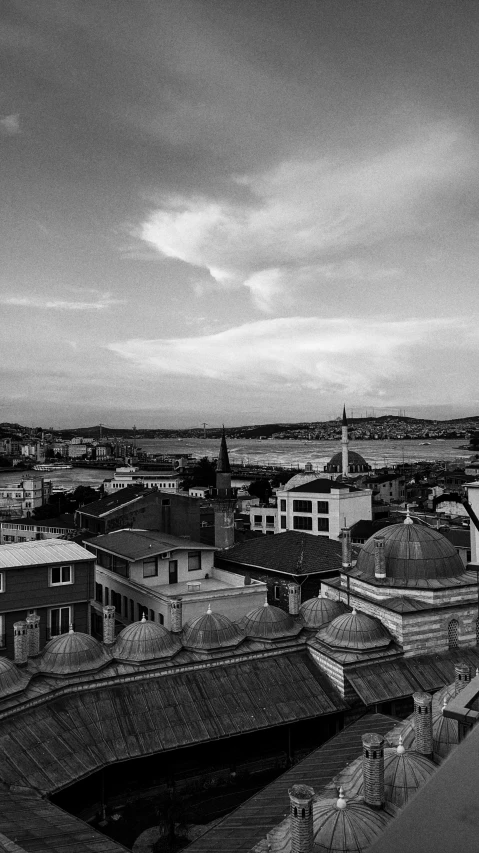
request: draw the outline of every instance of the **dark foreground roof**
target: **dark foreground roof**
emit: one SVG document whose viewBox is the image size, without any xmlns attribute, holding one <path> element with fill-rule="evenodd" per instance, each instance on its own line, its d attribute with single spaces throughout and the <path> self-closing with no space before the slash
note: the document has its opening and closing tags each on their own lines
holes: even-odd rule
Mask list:
<svg viewBox="0 0 479 853">
<path fill-rule="evenodd" d="M 14 715 L 3 718 L 0 728 L 0 779 L 7 784 L 34 787 L 45 793 L 56 792 L 106 765 L 119 761 L 334 713 L 348 707 L 304 652 L 289 652 L 284 654 L 203 669 L 178 672 L 131 681 L 65 695 L 33 708 L 17 709 Z"/>
<path fill-rule="evenodd" d="M 358 491 L 355 487 L 342 482 L 325 478 L 321 478 L 296 486 L 289 490 L 291 492 L 298 492 L 319 493 L 323 494 L 331 493 L 331 489 L 341 489 L 349 491 Z"/>
<path fill-rule="evenodd" d="M 288 531 L 270 536 L 263 536 L 243 542 L 225 551 L 218 552 L 217 555 L 221 560 L 258 568 L 263 568 L 294 575 L 302 575 L 333 570 L 341 571 L 341 543 L 327 538 L 311 534 L 292 531 Z"/>
<path fill-rule="evenodd" d="M 320 793 L 345 766 L 360 755 L 362 747 L 361 736 L 369 731 L 385 735 L 398 721 L 394 718 L 379 714 L 368 714 L 357 721 L 332 738 L 246 802 L 200 838 L 187 847 L 187 853 L 248 853 L 269 831 L 282 822 L 289 812 L 288 790 L 295 784 L 306 784 L 312 786 L 316 793 Z"/>
<path fill-rule="evenodd" d="M 143 495 L 148 494 L 148 492 L 143 485 L 137 485 L 122 489 L 101 499 L 78 508 L 77 512 L 86 515 L 99 518 L 117 508 L 129 503 Z"/>
<path fill-rule="evenodd" d="M 111 532 L 89 540 L 90 545 L 111 552 L 127 559 L 138 560 L 147 557 L 151 557 L 166 551 L 176 549 L 214 550 L 214 546 L 207 545 L 188 539 L 172 536 L 161 532 L 146 530 L 120 530 Z"/>
</svg>

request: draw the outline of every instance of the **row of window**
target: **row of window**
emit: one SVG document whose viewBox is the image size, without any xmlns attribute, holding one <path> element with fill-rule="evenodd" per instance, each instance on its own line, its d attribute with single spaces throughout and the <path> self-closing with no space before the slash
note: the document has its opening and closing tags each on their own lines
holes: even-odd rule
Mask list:
<svg viewBox="0 0 479 853">
<path fill-rule="evenodd" d="M 102 605 L 111 605 L 115 607 L 116 613 L 131 622 L 140 621 L 144 615 L 151 621 L 155 621 L 155 612 L 144 605 L 137 602 L 109 588 L 98 583 L 95 584 L 95 600 Z M 164 619 L 163 614 L 158 613 L 158 620 L 160 624 L 164 624 Z"/>
<path fill-rule="evenodd" d="M 47 635 L 49 639 L 63 633 L 67 633 L 70 627 L 73 623 L 73 607 L 69 605 L 49 609 L 47 615 Z M 5 616 L 0 613 L 0 647 L 4 648 L 6 644 L 5 623 Z M 31 614 L 36 611 L 30 609 L 27 613 Z"/>
<path fill-rule="evenodd" d="M 49 586 L 57 586 L 67 584 L 74 584 L 74 568 L 70 565 L 66 565 L 64 566 L 58 566 L 49 568 Z M 6 590 L 5 573 L 0 571 L 0 593 L 4 593 Z"/>
<path fill-rule="evenodd" d="M 312 517 L 306 516 L 294 516 L 293 517 L 293 530 L 300 530 L 313 531 L 313 521 Z M 329 531 L 329 518 L 317 518 L 317 525 L 316 529 L 319 531 Z M 286 516 L 280 516 L 280 525 L 281 529 L 286 529 Z"/>
</svg>

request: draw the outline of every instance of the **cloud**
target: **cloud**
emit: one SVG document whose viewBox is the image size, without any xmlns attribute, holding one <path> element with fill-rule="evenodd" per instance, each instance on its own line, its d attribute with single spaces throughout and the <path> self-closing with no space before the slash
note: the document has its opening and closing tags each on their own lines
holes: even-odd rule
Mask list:
<svg viewBox="0 0 479 853">
<path fill-rule="evenodd" d="M 17 134 L 21 132 L 20 119 L 19 114 L 10 114 L 12 115 L 5 116 L 0 119 L 0 131 L 3 135 L 12 136 Z"/>
<path fill-rule="evenodd" d="M 288 386 L 296 391 L 302 388 L 329 394 L 339 392 L 346 396 L 389 395 L 393 386 L 406 382 L 417 393 L 422 393 L 434 376 L 432 388 L 441 372 L 436 361 L 452 350 L 456 355 L 461 348 L 477 350 L 477 333 L 473 324 L 459 319 L 417 319 L 393 321 L 293 317 L 258 321 L 217 333 L 197 337 L 150 340 L 135 339 L 108 345 L 109 349 L 147 371 L 163 375 L 196 377 L 252 386 Z"/>
<path fill-rule="evenodd" d="M 34 296 L 0 296 L 0 303 L 8 306 L 41 309 L 73 311 L 103 310 L 117 304 L 124 304 L 127 300 L 113 299 L 109 293 L 105 293 L 95 301 L 74 301 L 58 299 L 51 299 Z"/>
<path fill-rule="evenodd" d="M 451 192 L 455 180 L 468 173 L 474 160 L 471 146 L 465 134 L 445 123 L 422 128 L 415 139 L 380 153 L 368 153 L 354 159 L 345 154 L 300 161 L 290 160 L 261 175 L 236 177 L 230 186 L 242 200 L 220 201 L 194 196 L 166 196 L 139 228 L 139 237 L 164 256 L 177 259 L 207 272 L 219 287 L 246 286 L 256 305 L 263 310 L 272 310 L 281 296 L 307 283 L 321 285 L 322 281 L 345 273 L 347 278 L 355 277 L 377 279 L 383 277 L 383 270 L 371 260 L 364 268 L 355 256 L 364 249 L 404 235 L 418 235 L 445 221 L 444 193 Z M 390 277 L 392 270 L 386 267 L 384 277 Z"/>
</svg>

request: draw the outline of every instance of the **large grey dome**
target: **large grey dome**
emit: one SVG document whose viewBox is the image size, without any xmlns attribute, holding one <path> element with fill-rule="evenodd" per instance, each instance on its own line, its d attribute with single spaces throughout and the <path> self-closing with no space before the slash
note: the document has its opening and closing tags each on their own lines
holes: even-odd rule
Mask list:
<svg viewBox="0 0 479 853">
<path fill-rule="evenodd" d="M 186 624 L 183 631 L 183 647 L 201 651 L 208 651 L 225 647 L 237 646 L 244 639 L 244 635 L 239 626 L 223 614 L 215 613 L 208 608 L 207 613 Z"/>
<path fill-rule="evenodd" d="M 46 674 L 66 676 L 80 672 L 97 670 L 111 662 L 111 656 L 108 650 L 98 641 L 89 635 L 71 630 L 69 632 L 58 636 L 49 641 L 43 650 L 40 659 L 40 671 Z"/>
<path fill-rule="evenodd" d="M 5 658 L 0 658 L 0 698 L 17 692 L 25 688 L 30 679 L 27 675 L 18 668 L 15 663 Z"/>
<path fill-rule="evenodd" d="M 272 640 L 290 636 L 295 636 L 302 630 L 302 626 L 299 622 L 294 620 L 291 615 L 276 606 L 270 606 L 266 601 L 265 604 L 256 608 L 244 616 L 240 624 L 246 636 L 256 639 L 261 639 Z"/>
<path fill-rule="evenodd" d="M 358 800 L 346 801 L 341 790 L 339 799 L 335 801 L 328 801 L 320 800 L 313 804 L 313 847 L 314 853 L 362 853 L 370 848 L 374 841 L 384 832 L 391 818 L 383 811 L 376 811 Z"/>
<path fill-rule="evenodd" d="M 348 450 L 348 473 L 363 473 L 370 470 L 370 466 L 360 454 L 352 450 Z M 324 467 L 324 472 L 335 473 L 342 473 L 342 452 L 338 452 L 333 455 L 329 461 Z"/>
<path fill-rule="evenodd" d="M 318 632 L 317 637 L 331 647 L 353 651 L 363 651 L 386 647 L 391 643 L 391 638 L 387 631 L 379 620 L 364 613 L 354 611 L 340 615 Z"/>
</svg>

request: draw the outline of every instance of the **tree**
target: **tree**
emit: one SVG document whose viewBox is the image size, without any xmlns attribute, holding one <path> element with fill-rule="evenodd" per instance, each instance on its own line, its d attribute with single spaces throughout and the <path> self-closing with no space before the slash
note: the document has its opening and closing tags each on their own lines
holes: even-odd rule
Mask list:
<svg viewBox="0 0 479 853">
<path fill-rule="evenodd" d="M 268 479 L 263 478 L 263 479 L 254 480 L 249 486 L 248 489 L 249 494 L 259 498 L 261 502 L 267 505 L 269 504 L 269 500 L 272 495 L 272 490 L 271 485 Z"/>
<path fill-rule="evenodd" d="M 93 488 L 87 485 L 80 485 L 73 491 L 72 500 L 76 503 L 77 507 L 91 503 L 101 498 L 100 491 Z"/>
<path fill-rule="evenodd" d="M 214 487 L 216 484 L 216 464 L 208 459 L 208 457 L 200 458 L 192 470 L 192 476 L 191 485 L 196 486 L 207 486 Z"/>
</svg>

